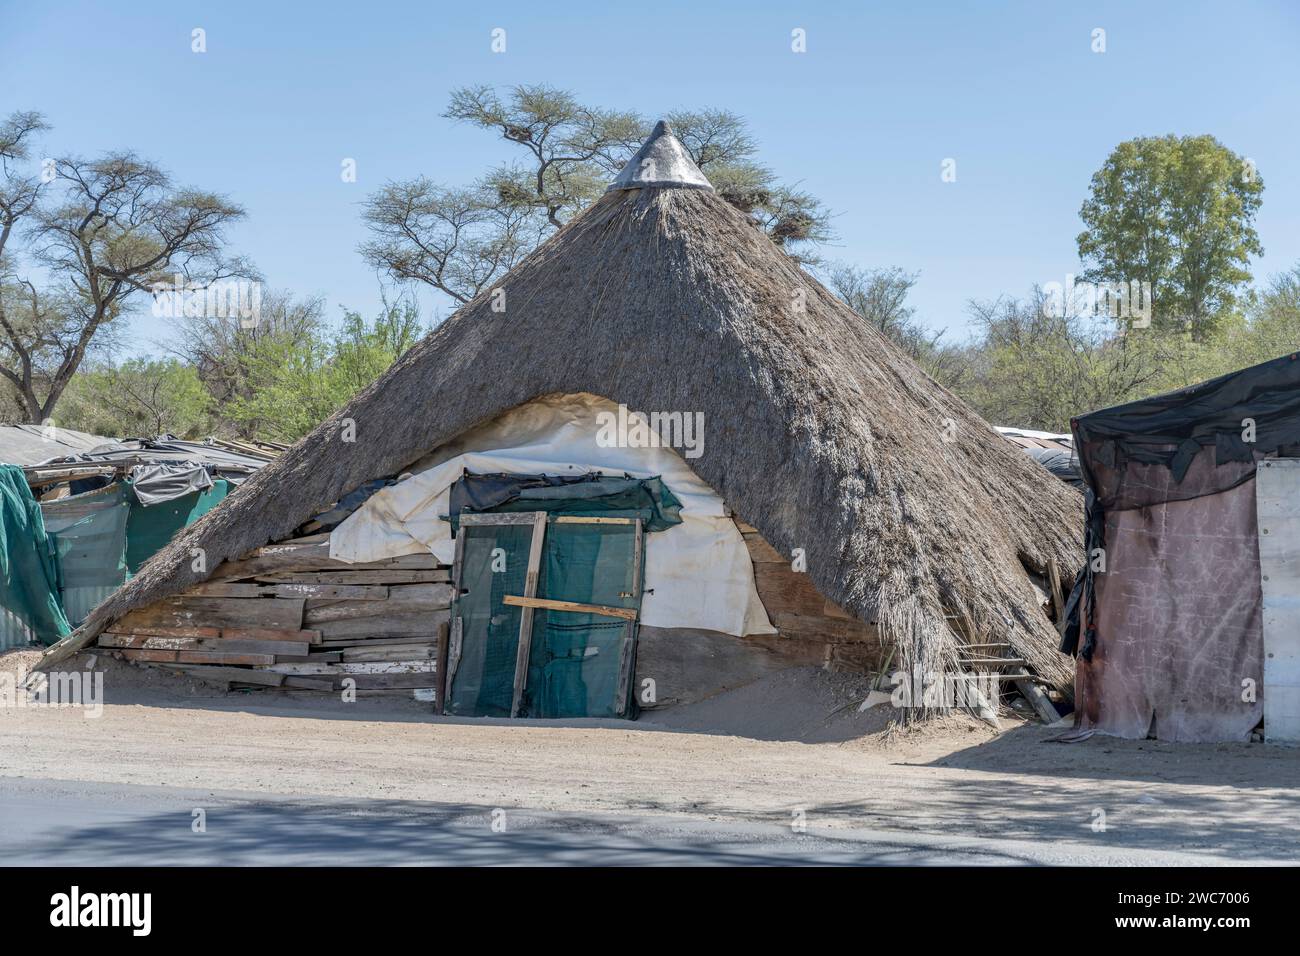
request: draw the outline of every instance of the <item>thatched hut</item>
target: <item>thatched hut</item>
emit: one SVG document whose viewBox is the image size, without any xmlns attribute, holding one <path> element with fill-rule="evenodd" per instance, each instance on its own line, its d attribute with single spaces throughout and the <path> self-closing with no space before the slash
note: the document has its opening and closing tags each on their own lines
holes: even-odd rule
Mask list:
<svg viewBox="0 0 1300 956">
<path fill-rule="evenodd" d="M 970 657 L 1006 657 L 1064 691 L 1072 676 L 1035 580 L 1073 572 L 1082 562 L 1079 496 L 1026 457 L 823 287 L 714 190 L 662 122 L 606 194 L 486 292 L 439 326 L 353 401 L 250 480 L 243 492 L 191 527 L 49 656 L 52 661 L 92 641 L 171 666 L 189 668 L 235 646 L 262 662 L 249 640 L 289 635 L 297 653 L 271 655 L 287 686 L 331 686 L 322 653 L 340 653 L 341 663 L 397 663 L 404 647 L 371 656 L 355 650 L 366 639 L 416 640 L 453 597 L 447 665 L 515 672 L 514 686 L 496 690 L 527 714 L 532 672 L 514 622 L 586 635 L 553 653 L 554 660 L 619 659 L 619 694 L 657 675 L 660 698 L 707 693 L 761 668 L 812 659 L 835 666 L 957 672 Z M 601 547 L 624 563 L 600 601 L 590 573 L 581 586 L 584 610 L 603 605 L 607 617 L 562 607 L 546 586 L 585 558 L 576 552 L 549 555 L 558 512 L 590 521 L 605 512 L 553 502 L 590 493 L 567 478 L 623 480 L 608 515 L 633 520 Z M 689 450 L 598 440 L 590 422 L 628 409 L 704 423 L 703 443 Z M 401 598 L 421 622 L 390 629 L 376 595 L 309 590 L 332 579 L 338 587 L 387 586 L 390 606 L 405 584 L 426 587 Z M 405 478 L 374 493 L 329 534 L 303 523 L 389 475 Z M 506 555 L 507 584 L 481 574 L 493 555 Z M 618 642 L 596 646 L 599 622 L 618 631 Z M 237 603 L 267 606 L 262 618 L 231 612 Z M 683 524 L 656 531 L 652 522 L 672 519 L 675 500 Z M 762 607 L 718 607 L 757 593 Z M 477 650 L 496 633 L 512 643 Z M 430 588 L 457 577 L 442 599 Z M 447 517 L 460 522 L 453 545 Z"/>
</svg>

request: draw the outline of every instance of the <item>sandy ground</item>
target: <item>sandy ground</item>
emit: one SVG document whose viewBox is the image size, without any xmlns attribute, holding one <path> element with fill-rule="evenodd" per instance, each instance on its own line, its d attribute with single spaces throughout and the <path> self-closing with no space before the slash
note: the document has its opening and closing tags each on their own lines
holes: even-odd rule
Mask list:
<svg viewBox="0 0 1300 956">
<path fill-rule="evenodd" d="M 0 776 L 308 796 L 427 801 L 542 811 L 652 815 L 788 824 L 798 812 L 810 826 L 1002 840 L 1046 841 L 1136 851 L 1176 851 L 1244 864 L 1300 860 L 1300 751 L 1264 745 L 1179 745 L 1097 738 L 1072 745 L 1048 742 L 1056 732 L 1011 716 L 1000 733 L 967 718 L 952 718 L 902 732 L 889 725 L 890 707 L 860 713 L 847 703 L 861 690 L 850 679 L 806 669 L 784 672 L 692 707 L 645 713 L 639 721 L 516 722 L 432 717 L 429 706 L 387 697 L 347 704 L 314 696 L 271 693 L 225 694 L 157 672 L 144 672 L 101 659 L 108 702 L 97 719 L 74 709 L 0 707 Z M 0 671 L 30 666 L 31 652 L 0 657 Z"/>
</svg>

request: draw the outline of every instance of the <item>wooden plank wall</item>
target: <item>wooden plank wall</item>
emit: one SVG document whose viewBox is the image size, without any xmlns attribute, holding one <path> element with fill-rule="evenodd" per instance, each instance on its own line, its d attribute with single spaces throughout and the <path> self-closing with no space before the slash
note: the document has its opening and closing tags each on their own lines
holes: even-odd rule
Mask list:
<svg viewBox="0 0 1300 956">
<path fill-rule="evenodd" d="M 446 634 L 452 592 L 451 571 L 431 555 L 411 555 L 368 564 L 347 564 L 329 559 L 328 535 L 316 535 L 264 547 L 218 568 L 209 581 L 126 615 L 98 638 L 98 646 L 113 656 L 140 664 L 176 670 L 227 687 L 265 687 L 338 692 L 350 678 L 359 694 L 431 692 L 436 686 L 437 647 Z"/>
<path fill-rule="evenodd" d="M 772 623 L 781 633 L 778 639 L 758 639 L 773 650 L 801 659 L 819 659 L 828 669 L 862 671 L 878 668 L 888 655 L 875 626 L 860 621 L 820 594 L 806 574 L 793 570 L 792 560 L 779 553 L 751 526 L 737 521 L 754 566 L 756 588 Z"/>
<path fill-rule="evenodd" d="M 348 564 L 330 559 L 328 535 L 316 535 L 266 546 L 218 568 L 209 581 L 126 615 L 98 638 L 98 646 L 111 655 L 145 665 L 171 669 L 227 687 L 271 687 L 338 692 L 350 677 L 359 694 L 434 691 L 439 647 L 446 637 L 452 593 L 451 570 L 431 555 L 411 555 L 368 564 Z M 828 600 L 753 528 L 737 521 L 753 562 L 757 591 L 779 636 L 745 638 L 799 662 L 819 662 L 834 670 L 870 670 L 880 666 L 887 655 L 874 625 L 859 621 Z"/>
</svg>

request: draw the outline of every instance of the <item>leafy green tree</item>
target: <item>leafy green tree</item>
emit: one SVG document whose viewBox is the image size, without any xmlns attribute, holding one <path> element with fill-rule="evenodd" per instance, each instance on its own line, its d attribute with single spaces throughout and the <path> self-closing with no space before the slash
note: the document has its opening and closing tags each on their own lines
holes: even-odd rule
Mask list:
<svg viewBox="0 0 1300 956">
<path fill-rule="evenodd" d="M 1077 237 L 1079 255 L 1087 266 L 1084 278 L 1095 283 L 1149 282 L 1157 327 L 1184 326 L 1202 340 L 1235 308 L 1240 287 L 1250 280 L 1249 257 L 1263 252 L 1253 224 L 1264 185 L 1253 165 L 1208 135 L 1135 138 L 1118 145 L 1092 179 L 1090 195 L 1080 211 L 1086 229 Z"/>
<path fill-rule="evenodd" d="M 1300 350 L 1300 262 L 1291 269 L 1273 278 L 1267 287 L 1254 296 L 1248 311 L 1248 348 L 1233 357 L 1243 360 L 1242 366 L 1260 362 Z"/>
<path fill-rule="evenodd" d="M 266 337 L 251 344 L 242 361 L 248 388 L 222 408 L 222 413 L 243 436 L 291 443 L 306 434 L 337 407 L 329 375 L 329 342 L 317 333 L 304 338 Z"/>
<path fill-rule="evenodd" d="M 1182 388 L 1300 350 L 1300 268 L 1298 264 L 1249 296 L 1244 311 L 1228 314 L 1198 338 L 1183 327 L 1125 328 L 1103 318 L 1044 308 L 1044 294 L 1037 289 L 1025 300 L 1007 298 L 969 305 L 979 334 L 959 356 L 965 373 L 955 390 L 991 422 L 1067 432 L 1070 417 L 1089 411 Z"/>
<path fill-rule="evenodd" d="M 368 322 L 357 312 L 346 312 L 339 332 L 334 336 L 331 368 L 332 388 L 346 401 L 368 386 L 384 372 L 425 333 L 416 305 L 405 302 L 396 305 L 386 305 L 373 322 Z"/>
<path fill-rule="evenodd" d="M 304 435 L 371 383 L 419 339 L 425 330 L 413 303 L 390 304 L 371 322 L 354 312 L 345 313 L 340 330 L 331 333 L 318 329 L 305 336 L 266 336 L 250 344 L 242 359 L 246 389 L 222 410 L 242 435 L 291 443 Z"/>
<path fill-rule="evenodd" d="M 980 335 L 966 357 L 972 373 L 956 390 L 991 423 L 1066 432 L 1072 416 L 1164 390 L 1165 370 L 1185 336 L 1131 333 L 1127 336 L 1117 334 L 1114 323 L 1066 310 L 1046 308 L 1044 292 L 1036 288 L 1026 300 L 1005 297 L 991 302 L 971 302 L 969 308 Z"/>
<path fill-rule="evenodd" d="M 234 312 L 180 317 L 172 328 L 167 343 L 158 343 L 194 366 L 219 412 L 236 400 L 250 398 L 253 386 L 248 379 L 248 365 L 254 353 L 266 354 L 272 347 L 267 340 L 274 340 L 291 351 L 295 346 L 304 346 L 325 331 L 324 298 L 318 297 L 297 298 L 284 290 L 266 290 L 262 296 L 256 320 L 250 322 Z M 251 432 L 243 437 L 254 437 Z"/>
<path fill-rule="evenodd" d="M 202 438 L 211 433 L 213 424 L 209 396 L 194 367 L 174 358 L 162 359 L 135 357 L 118 364 L 106 362 L 85 368 L 73 379 L 65 394 L 59 425 L 111 437 L 155 437 L 165 433 L 184 438 Z"/>
</svg>

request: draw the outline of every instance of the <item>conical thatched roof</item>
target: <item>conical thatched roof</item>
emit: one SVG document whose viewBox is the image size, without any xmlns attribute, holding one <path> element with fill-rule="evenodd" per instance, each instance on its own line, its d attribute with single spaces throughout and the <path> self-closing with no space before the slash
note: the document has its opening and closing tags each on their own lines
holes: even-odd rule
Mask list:
<svg viewBox="0 0 1300 956">
<path fill-rule="evenodd" d="M 387 373 L 154 557 L 142 572 L 95 611 L 58 655 L 89 639 L 125 612 L 181 590 L 204 577 L 191 570 L 191 548 L 205 549 L 208 568 L 280 538 L 369 478 L 397 473 L 427 451 L 521 403 L 554 392 L 590 392 L 644 411 L 704 411 L 705 453 L 690 463 L 730 506 L 779 550 L 804 549 L 811 579 L 823 594 L 898 641 L 897 666 L 952 667 L 960 641 L 1006 641 L 1042 675 L 1065 687 L 1071 673 L 1024 568 L 1042 573 L 1052 557 L 1067 574 L 1082 564 L 1080 498 L 1007 441 L 800 268 L 743 215 L 710 189 L 648 186 L 610 191 L 502 279 L 506 310 L 494 312 L 491 292 L 469 303 L 403 356 Z M 355 442 L 342 441 L 348 419 L 355 423 Z"/>
</svg>

